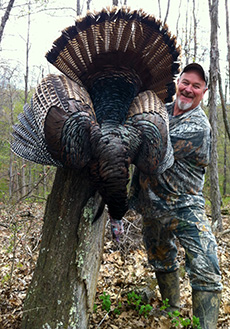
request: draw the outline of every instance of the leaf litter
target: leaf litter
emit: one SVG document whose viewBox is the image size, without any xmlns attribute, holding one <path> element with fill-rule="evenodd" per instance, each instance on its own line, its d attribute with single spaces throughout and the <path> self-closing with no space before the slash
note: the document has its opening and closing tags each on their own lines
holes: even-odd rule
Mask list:
<svg viewBox="0 0 230 329">
<path fill-rule="evenodd" d="M 142 242 L 141 227 L 141 216 L 129 211 L 125 218 L 125 233 L 119 244 L 112 240 L 109 223 L 107 223 L 103 256 L 98 280 L 94 311 L 91 315 L 89 329 L 118 329 L 122 328 L 131 329 L 151 328 L 162 329 L 174 328 L 168 316 L 161 313 L 155 313 L 145 316 L 139 313 L 127 303 L 127 295 L 131 292 L 141 293 L 148 286 L 151 293 L 148 297 L 150 305 L 158 311 L 162 304 L 155 275 L 147 260 L 147 256 Z M 26 292 L 32 277 L 39 251 L 44 211 L 44 206 L 40 204 L 25 204 L 21 203 L 14 207 L 8 207 L 0 203 L 0 329 L 19 329 L 21 324 L 24 300 L 26 296 Z M 222 271 L 224 288 L 222 294 L 220 313 L 217 328 L 230 329 L 230 295 L 229 291 L 230 277 L 230 234 L 229 229 L 230 218 L 229 209 L 223 219 L 224 232 L 216 234 L 219 251 L 220 266 Z M 181 315 L 185 318 L 192 317 L 192 311 L 191 290 L 188 277 L 184 268 L 184 250 L 178 244 L 179 249 L 181 294 Z M 101 297 L 104 292 L 110 296 L 111 304 L 110 311 L 103 310 Z"/>
</svg>

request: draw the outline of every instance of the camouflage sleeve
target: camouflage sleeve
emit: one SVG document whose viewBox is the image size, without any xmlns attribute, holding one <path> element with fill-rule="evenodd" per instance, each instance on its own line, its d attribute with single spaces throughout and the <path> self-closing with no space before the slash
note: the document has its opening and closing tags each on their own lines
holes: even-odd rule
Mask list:
<svg viewBox="0 0 230 329">
<path fill-rule="evenodd" d="M 211 141 L 211 131 L 210 127 L 205 125 L 199 121 L 195 123 L 189 122 L 185 122 L 177 128 L 172 129 L 170 136 L 174 151 L 174 156 L 176 160 L 186 159 L 196 166 L 206 166 L 210 163 Z"/>
</svg>

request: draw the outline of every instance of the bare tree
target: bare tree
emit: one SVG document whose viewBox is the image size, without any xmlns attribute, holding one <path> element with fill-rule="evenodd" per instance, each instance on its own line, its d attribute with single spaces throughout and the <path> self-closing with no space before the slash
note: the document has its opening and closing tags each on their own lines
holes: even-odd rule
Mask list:
<svg viewBox="0 0 230 329">
<path fill-rule="evenodd" d="M 170 5 L 170 0 L 168 0 L 166 12 L 165 18 L 164 21 L 164 25 L 166 22 L 168 17 Z"/>
<path fill-rule="evenodd" d="M 180 2 L 178 10 L 178 14 L 176 26 L 176 34 L 178 37 L 179 33 L 179 27 L 180 13 L 182 0 L 180 0 Z"/>
<path fill-rule="evenodd" d="M 14 156 L 12 152 L 10 152 L 9 170 L 9 197 L 11 197 L 13 192 L 14 178 L 13 168 L 13 164 Z M 9 94 L 10 100 L 9 104 L 10 114 L 10 125 L 12 126 L 14 124 L 14 120 L 13 116 L 14 108 L 13 100 L 12 89 L 10 82 L 9 84 Z M 12 73 L 13 75 L 13 72 Z"/>
<path fill-rule="evenodd" d="M 76 3 L 76 14 L 79 15 L 81 14 L 81 11 L 80 0 L 77 0 Z"/>
<path fill-rule="evenodd" d="M 228 83 L 229 89 L 229 95 L 230 93 L 230 40 L 229 23 L 229 15 L 228 0 L 225 0 L 226 19 L 226 31 L 227 47 L 227 53 L 228 69 L 228 75 L 229 79 Z"/>
<path fill-rule="evenodd" d="M 227 175 L 227 158 L 228 160 L 227 153 L 227 136 L 230 141 L 230 126 L 227 113 L 226 100 L 226 93 L 224 98 L 224 96 L 222 86 L 222 81 L 221 77 L 220 68 L 218 72 L 219 91 L 221 102 L 223 117 L 223 119 L 225 127 L 224 142 L 224 172 L 223 191 L 224 196 L 226 193 Z"/>
<path fill-rule="evenodd" d="M 8 4 L 4 14 L 1 20 L 0 31 L 0 45 L 2 40 L 4 30 L 6 25 L 6 23 L 9 18 L 10 13 L 13 7 L 15 0 L 10 0 Z"/>
<path fill-rule="evenodd" d="M 87 10 L 90 10 L 90 5 L 92 0 L 87 0 L 86 4 L 87 2 Z"/>
<path fill-rule="evenodd" d="M 230 124 L 228 119 L 226 103 L 226 97 L 224 95 L 222 85 L 222 79 L 221 77 L 220 66 L 218 72 L 219 90 L 222 108 L 224 124 L 225 125 L 225 129 L 229 139 L 230 139 Z M 226 10 L 226 28 L 227 54 L 228 68 L 228 72 L 229 80 L 230 82 L 230 46 L 229 27 L 229 22 L 228 5 L 226 0 L 225 4 Z M 218 67 L 219 65 L 219 58 L 218 60 Z M 229 82 L 229 87 L 230 87 L 230 83 Z"/>
<path fill-rule="evenodd" d="M 28 100 L 28 96 L 29 90 L 28 92 L 29 73 L 29 60 L 30 40 L 30 27 L 31 19 L 30 15 L 31 11 L 31 4 L 29 0 L 27 7 L 28 11 L 27 22 L 27 28 L 26 47 L 26 69 L 24 77 L 25 86 L 24 95 L 24 104 L 26 104 Z M 22 192 L 21 190 L 22 197 L 26 195 L 27 194 L 26 183 L 26 163 L 24 159 L 22 161 L 23 163 L 21 172 L 22 184 Z M 31 170 L 29 169 L 29 175 L 31 174 Z M 29 168 L 31 166 L 31 164 L 29 164 Z M 30 190 L 30 185 L 28 189 Z"/>
<path fill-rule="evenodd" d="M 5 184 L 9 186 L 9 197 L 11 197 L 15 189 L 20 191 L 18 183 L 18 170 L 14 155 L 11 152 L 8 147 L 11 142 L 11 132 L 12 126 L 15 122 L 14 113 L 15 108 L 15 104 L 20 100 L 20 96 L 17 90 L 15 81 L 19 75 L 18 67 L 10 68 L 6 63 L 2 62 L 0 68 L 0 111 L 1 133 L 0 137 L 1 151 L 1 155 L 4 154 L 4 158 L 1 157 L 1 181 L 3 186 L 5 180 Z"/>
<path fill-rule="evenodd" d="M 213 140 L 211 156 L 210 171 L 211 193 L 212 215 L 212 223 L 216 225 L 214 225 L 214 229 L 222 230 L 221 202 L 221 196 L 219 187 L 218 164 L 217 141 L 218 130 L 217 125 L 217 87 L 219 66 L 218 63 L 219 59 L 218 40 L 218 0 L 209 0 L 209 10 L 211 26 L 210 47 L 210 82 L 209 105 L 209 118 L 212 128 L 213 136 Z"/>
<path fill-rule="evenodd" d="M 194 56 L 193 60 L 196 61 L 197 53 L 197 25 L 196 10 L 196 2 L 197 1 L 193 0 L 193 24 L 194 24 L 193 28 L 194 34 L 193 32 L 194 36 Z"/>
<path fill-rule="evenodd" d="M 218 61 L 218 77 L 219 87 L 219 91 L 221 102 L 223 117 L 225 128 L 227 134 L 230 141 L 230 126 L 227 113 L 227 109 L 224 95 L 222 85 L 221 72 L 220 74 L 219 59 Z"/>
<path fill-rule="evenodd" d="M 186 20 L 185 37 L 184 47 L 185 57 L 185 64 L 186 66 L 189 62 L 190 45 L 189 38 L 188 27 L 189 23 L 188 25 L 189 19 L 189 0 L 187 0 L 186 16 Z"/>
<path fill-rule="evenodd" d="M 167 20 L 169 12 L 170 4 L 170 0 L 168 0 L 166 11 L 166 12 L 163 24 L 165 24 Z M 161 11 L 161 2 L 162 1 L 158 0 L 158 4 L 159 18 L 161 19 L 162 16 Z"/>
<path fill-rule="evenodd" d="M 223 195 L 226 196 L 227 186 L 227 139 L 226 132 L 225 130 L 224 143 L 224 162 L 223 177 L 224 175 L 223 180 Z"/>
<path fill-rule="evenodd" d="M 223 117 L 225 128 L 224 150 L 224 175 L 223 188 L 223 192 L 224 196 L 226 194 L 227 174 L 227 136 L 230 141 L 230 124 L 228 118 L 228 113 L 226 104 L 227 98 L 227 86 L 229 83 L 229 89 L 230 87 L 230 82 L 225 86 L 225 94 L 224 96 L 222 85 L 221 71 L 219 67 L 218 73 L 219 91 L 221 102 Z M 229 28 L 229 23 L 228 4 L 226 0 L 225 4 L 226 12 L 226 26 L 227 56 L 228 65 L 227 66 L 227 74 L 229 78 L 229 82 L 230 80 L 230 74 L 229 76 L 230 70 L 230 49 Z M 219 61 L 218 64 L 219 66 Z"/>
<path fill-rule="evenodd" d="M 26 47 L 26 71 L 24 77 L 25 84 L 24 99 L 24 103 L 26 104 L 28 100 L 28 90 L 29 72 L 29 60 L 30 42 L 30 32 L 31 16 L 30 11 L 31 13 L 31 4 L 29 0 L 28 4 L 28 8 L 27 25 L 27 30 Z"/>
</svg>

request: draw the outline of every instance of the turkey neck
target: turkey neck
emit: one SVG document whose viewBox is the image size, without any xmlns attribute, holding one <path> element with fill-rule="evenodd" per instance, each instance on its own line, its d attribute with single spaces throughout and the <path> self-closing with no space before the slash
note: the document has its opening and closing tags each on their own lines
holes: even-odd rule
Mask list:
<svg viewBox="0 0 230 329">
<path fill-rule="evenodd" d="M 125 120 L 127 119 L 127 115 L 129 107 L 134 98 L 138 93 L 140 88 L 139 85 L 139 81 L 135 75 L 131 73 L 125 73 L 118 71 L 120 72 L 114 72 L 103 74 L 92 81 L 91 87 L 89 89 L 89 93 L 91 97 L 93 103 L 97 121 L 100 126 L 105 123 L 118 124 L 124 124 Z"/>
</svg>

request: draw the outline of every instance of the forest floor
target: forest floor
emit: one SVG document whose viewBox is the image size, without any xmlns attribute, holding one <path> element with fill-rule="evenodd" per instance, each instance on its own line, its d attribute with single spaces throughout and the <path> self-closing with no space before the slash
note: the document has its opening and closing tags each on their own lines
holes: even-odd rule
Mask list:
<svg viewBox="0 0 230 329">
<path fill-rule="evenodd" d="M 179 247 L 181 295 L 181 304 L 182 308 L 179 315 L 170 319 L 168 314 L 160 310 L 162 304 L 155 276 L 148 263 L 141 235 L 141 217 L 129 212 L 125 220 L 125 233 L 119 244 L 111 239 L 109 224 L 106 230 L 104 252 L 99 275 L 94 310 L 90 322 L 90 329 L 123 329 L 154 328 L 158 329 L 179 328 L 193 328 L 184 324 L 186 319 L 192 319 L 191 304 L 191 290 L 188 278 L 184 268 L 184 254 L 183 249 Z M 22 308 L 28 286 L 31 280 L 38 255 L 41 237 L 42 220 L 45 206 L 38 204 L 20 204 L 16 207 L 6 207 L 0 203 L 0 325 L 0 329 L 19 329 L 22 317 Z M 230 329 L 230 232 L 229 228 L 230 220 L 230 209 L 226 207 L 223 211 L 223 219 L 224 231 L 215 235 L 220 248 L 218 252 L 223 279 L 223 290 L 218 324 L 218 328 Z M 148 295 L 149 301 L 145 303 L 140 300 L 140 291 L 144 290 L 146 286 L 151 286 L 152 295 Z M 152 309 L 149 315 L 150 307 Z"/>
</svg>

